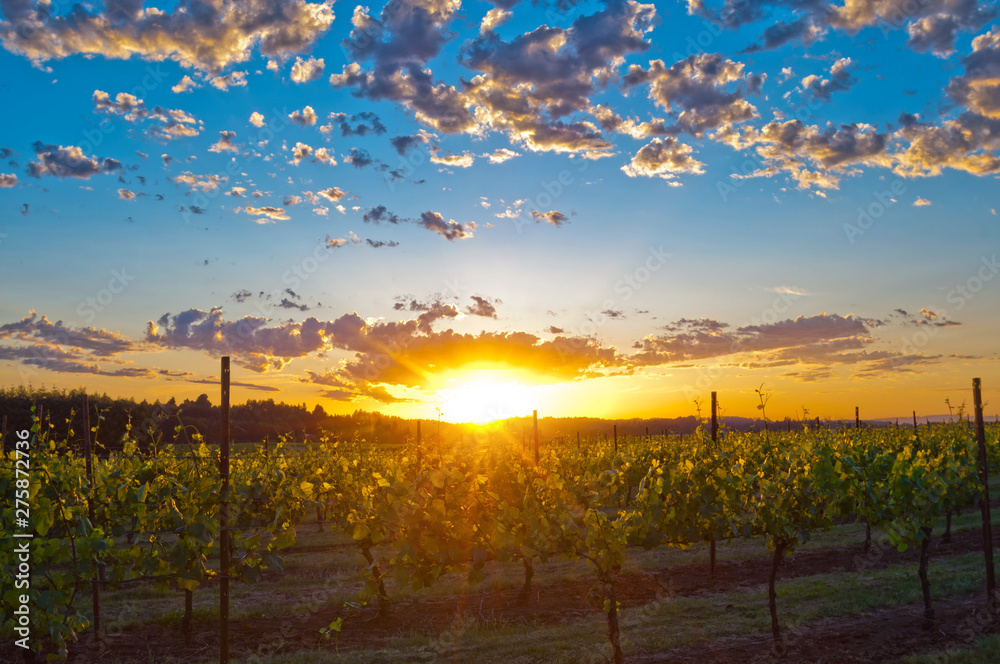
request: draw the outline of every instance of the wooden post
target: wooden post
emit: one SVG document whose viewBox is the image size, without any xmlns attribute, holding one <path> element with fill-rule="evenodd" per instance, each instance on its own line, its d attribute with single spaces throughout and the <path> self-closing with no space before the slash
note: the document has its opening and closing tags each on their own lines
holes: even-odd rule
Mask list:
<svg viewBox="0 0 1000 664">
<path fill-rule="evenodd" d="M 418 471 L 421 466 L 422 448 L 421 420 L 417 420 L 416 425 L 416 433 L 417 455 L 417 465 Z"/>
<path fill-rule="evenodd" d="M 538 431 L 537 410 L 533 410 L 533 418 L 534 440 L 534 451 L 535 461 L 536 467 L 539 463 L 539 444 Z"/>
<path fill-rule="evenodd" d="M 717 443 L 717 429 L 718 425 L 717 420 L 717 392 L 713 391 L 711 394 L 711 438 L 713 443 Z M 714 579 L 716 556 L 716 542 L 714 538 L 710 542 L 710 576 Z"/>
<path fill-rule="evenodd" d="M 855 427 L 856 429 L 860 429 L 859 407 L 855 406 Z"/>
<path fill-rule="evenodd" d="M 82 399 L 83 403 L 83 422 L 85 465 L 89 490 L 88 505 L 88 516 L 92 525 L 95 523 L 95 490 L 93 478 L 92 453 L 90 433 L 89 406 L 88 396 L 84 394 Z M 92 580 L 92 602 L 94 621 L 93 620 L 95 640 L 100 641 L 100 588 L 99 579 L 101 575 L 99 564 L 95 571 L 95 576 Z"/>
<path fill-rule="evenodd" d="M 221 400 L 222 438 L 220 448 L 220 473 L 222 485 L 220 495 L 220 664 L 228 664 L 229 658 L 229 566 L 230 549 L 229 542 L 229 465 L 230 443 L 230 356 L 223 356 L 221 360 Z"/>
<path fill-rule="evenodd" d="M 713 442 L 717 442 L 717 392 L 713 391 L 711 394 L 711 434 Z"/>
<path fill-rule="evenodd" d="M 617 457 L 618 449 L 617 426 L 618 425 L 615 425 L 617 424 L 613 425 L 614 447 L 614 452 Z"/>
<path fill-rule="evenodd" d="M 581 446 L 580 441 L 580 434 L 578 430 L 576 433 L 577 444 L 577 448 L 579 451 Z"/>
<path fill-rule="evenodd" d="M 983 543 L 986 568 L 987 590 L 987 602 L 994 602 L 995 585 L 990 508 L 988 458 L 987 454 L 982 406 L 981 383 L 980 378 L 973 378 L 974 405 L 976 420 L 976 432 L 979 448 L 979 454 L 980 476 L 983 487 L 983 495 L 981 505 L 983 529 Z"/>
</svg>

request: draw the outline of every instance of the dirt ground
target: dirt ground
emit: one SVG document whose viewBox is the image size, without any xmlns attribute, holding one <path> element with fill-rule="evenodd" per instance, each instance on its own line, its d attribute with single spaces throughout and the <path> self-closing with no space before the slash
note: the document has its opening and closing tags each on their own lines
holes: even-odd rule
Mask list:
<svg viewBox="0 0 1000 664">
<path fill-rule="evenodd" d="M 553 585 L 535 584 L 528 599 L 515 590 L 491 591 L 390 603 L 383 615 L 374 607 L 366 607 L 347 616 L 342 608 L 321 610 L 307 615 L 230 621 L 230 654 L 235 657 L 293 652 L 318 646 L 320 629 L 339 617 L 345 618 L 336 646 L 341 651 L 380 647 L 397 634 L 446 634 L 459 623 L 482 622 L 562 624 L 602 610 L 592 578 L 583 578 L 577 582 Z M 935 598 L 935 622 L 930 629 L 924 629 L 921 604 L 821 621 L 801 630 L 786 630 L 785 662 L 880 662 L 906 655 L 963 646 L 962 626 L 984 608 L 984 598 L 978 596 Z M 713 577 L 707 563 L 676 566 L 650 574 L 638 571 L 621 575 L 616 595 L 624 607 L 640 606 L 670 595 L 691 596 L 767 584 L 771 558 L 765 554 L 748 560 L 718 562 Z M 100 644 L 89 640 L 71 647 L 69 660 L 80 664 L 112 660 L 148 662 L 152 653 L 157 660 L 185 662 L 198 658 L 211 658 L 218 650 L 218 623 L 197 621 L 191 645 L 184 645 L 178 626 L 155 624 L 106 636 Z M 859 547 L 798 551 L 784 561 L 779 571 L 779 580 L 856 569 L 860 559 L 870 570 L 917 559 L 917 548 L 901 553 L 885 545 L 864 556 Z M 779 660 L 770 638 L 736 637 L 662 653 L 627 653 L 627 661 L 637 664 L 668 662 L 762 662 Z M 932 540 L 931 558 L 980 550 L 982 536 L 974 530 L 955 534 L 951 543 Z M 977 633 L 998 631 L 997 620 L 984 629 L 976 627 Z"/>
</svg>

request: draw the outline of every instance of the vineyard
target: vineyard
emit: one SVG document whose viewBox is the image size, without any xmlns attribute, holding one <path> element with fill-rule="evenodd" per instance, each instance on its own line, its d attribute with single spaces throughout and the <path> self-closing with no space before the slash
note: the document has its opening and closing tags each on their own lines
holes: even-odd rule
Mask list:
<svg viewBox="0 0 1000 664">
<path fill-rule="evenodd" d="M 17 591 L 12 582 L 19 563 L 13 548 L 14 496 L 23 496 L 31 508 L 31 658 L 69 658 L 75 661 L 167 661 L 164 651 L 141 649 L 143 642 L 158 642 L 179 661 L 218 661 L 218 584 L 235 580 L 233 661 L 377 661 L 488 661 L 499 640 L 525 639 L 516 661 L 767 661 L 783 657 L 803 662 L 810 638 L 823 649 L 822 616 L 899 611 L 891 620 L 928 635 L 925 648 L 972 647 L 997 626 L 995 603 L 986 602 L 992 572 L 983 567 L 981 455 L 976 428 L 963 420 L 931 426 L 832 428 L 802 422 L 789 431 L 716 432 L 708 422 L 694 435 L 546 441 L 535 449 L 517 439 L 475 434 L 449 441 L 414 436 L 402 447 L 358 439 L 242 446 L 229 456 L 228 514 L 220 514 L 220 450 L 194 435 L 192 443 L 160 445 L 140 431 L 128 431 L 121 440 L 101 441 L 99 417 L 89 431 L 56 436 L 53 422 L 35 417 L 30 433 L 30 480 L 17 472 L 19 453 L 9 452 L 0 476 L 7 502 L 2 528 L 4 581 L 3 654 L 15 659 Z M 989 473 L 1000 467 L 1000 428 L 984 429 Z M 836 593 L 849 595 L 846 607 L 815 613 L 809 607 Z M 81 452 L 79 440 L 94 435 L 93 450 Z"/>
</svg>

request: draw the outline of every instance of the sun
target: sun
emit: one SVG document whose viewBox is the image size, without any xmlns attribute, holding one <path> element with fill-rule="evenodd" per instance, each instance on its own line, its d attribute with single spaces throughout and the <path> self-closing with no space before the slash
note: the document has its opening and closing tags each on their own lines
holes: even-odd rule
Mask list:
<svg viewBox="0 0 1000 664">
<path fill-rule="evenodd" d="M 513 417 L 522 416 L 531 412 L 531 402 L 530 390 L 520 383 L 508 372 L 484 370 L 466 372 L 461 376 L 448 381 L 449 386 L 437 391 L 437 397 L 444 419 L 451 422 L 467 422 L 482 424 Z"/>
</svg>

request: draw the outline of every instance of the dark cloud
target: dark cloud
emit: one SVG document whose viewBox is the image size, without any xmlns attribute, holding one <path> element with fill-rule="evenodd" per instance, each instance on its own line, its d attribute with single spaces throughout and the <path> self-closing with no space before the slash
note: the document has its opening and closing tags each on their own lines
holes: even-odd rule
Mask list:
<svg viewBox="0 0 1000 664">
<path fill-rule="evenodd" d="M 120 334 L 88 327 L 76 328 L 65 326 L 61 320 L 53 323 L 45 315 L 39 316 L 33 310 L 29 315 L 14 323 L 10 323 L 0 326 L 0 339 L 30 342 L 36 341 L 71 349 L 82 350 L 104 359 L 121 353 L 140 350 L 141 346 Z M 126 282 L 131 279 L 124 269 L 123 272 Z"/>
<path fill-rule="evenodd" d="M 760 43 L 752 45 L 743 51 L 749 53 L 775 49 L 791 41 L 801 41 L 808 43 L 817 36 L 818 30 L 808 19 L 801 18 L 788 22 L 780 20 L 764 30 L 761 39 Z"/>
<path fill-rule="evenodd" d="M 393 213 L 388 211 L 384 205 L 379 205 L 368 209 L 363 216 L 363 222 L 378 224 L 385 222 L 386 223 L 397 224 L 406 220 Z"/>
<path fill-rule="evenodd" d="M 720 54 L 700 54 L 690 56 L 668 67 L 662 60 L 652 60 L 645 71 L 640 65 L 631 65 L 622 81 L 628 87 L 649 84 L 649 98 L 675 117 L 677 129 L 697 135 L 708 129 L 740 123 L 758 116 L 757 109 L 744 98 L 745 94 L 759 92 L 763 77 L 744 74 L 744 65 L 726 58 Z"/>
<path fill-rule="evenodd" d="M 497 318 L 495 303 L 500 303 L 500 300 L 492 300 L 479 296 L 472 296 L 473 304 L 466 307 L 466 312 L 471 315 L 493 318 Z"/>
<path fill-rule="evenodd" d="M 365 150 L 356 148 L 351 148 L 350 153 L 344 158 L 344 162 L 352 164 L 356 168 L 363 168 L 372 164 L 373 160 L 369 153 Z"/>
<path fill-rule="evenodd" d="M 462 239 L 471 238 L 477 225 L 473 222 L 464 225 L 453 220 L 445 221 L 442 214 L 432 211 L 427 211 L 422 213 L 416 223 L 421 226 L 440 235 L 450 241 L 457 239 Z"/>
<path fill-rule="evenodd" d="M 343 137 L 356 136 L 365 136 L 370 132 L 376 135 L 384 134 L 387 130 L 380 120 L 377 114 L 368 111 L 364 111 L 359 113 L 349 115 L 345 113 L 331 113 L 329 117 L 331 121 L 337 125 Z"/>
<path fill-rule="evenodd" d="M 406 135 L 390 138 L 390 143 L 399 155 L 404 155 L 412 148 L 421 143 L 427 143 L 430 137 L 426 134 L 417 134 L 415 135 Z"/>
<path fill-rule="evenodd" d="M 807 76 L 802 81 L 802 87 L 804 91 L 815 99 L 828 102 L 834 92 L 849 90 L 857 81 L 852 74 L 852 63 L 851 58 L 842 58 L 833 64 L 829 72 L 830 77 L 826 79 L 816 75 Z"/>
<path fill-rule="evenodd" d="M 68 147 L 46 144 L 39 141 L 33 144 L 36 161 L 29 162 L 27 172 L 37 178 L 42 176 L 69 177 L 88 179 L 95 174 L 118 172 L 122 170 L 121 162 L 111 158 L 106 158 L 102 160 L 86 156 L 79 147 L 73 146 Z"/>
<path fill-rule="evenodd" d="M 388 241 L 378 240 L 374 240 L 369 238 L 365 240 L 368 245 L 373 248 L 394 247 L 399 245 L 399 242 L 390 240 Z"/>
</svg>

